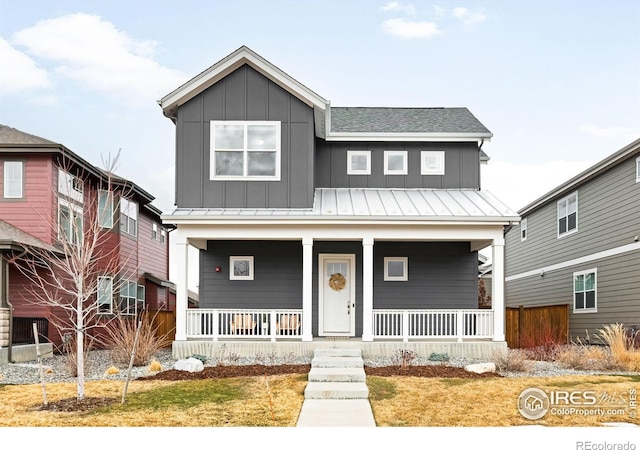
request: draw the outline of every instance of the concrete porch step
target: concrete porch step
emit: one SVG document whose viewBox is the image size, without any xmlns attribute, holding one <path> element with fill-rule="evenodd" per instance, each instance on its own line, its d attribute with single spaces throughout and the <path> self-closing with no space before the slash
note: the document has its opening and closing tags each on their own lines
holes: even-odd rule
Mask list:
<svg viewBox="0 0 640 450">
<path fill-rule="evenodd" d="M 308 377 L 308 382 L 345 382 L 349 383 L 358 382 L 366 382 L 366 375 L 363 368 L 341 368 L 339 367 L 335 368 L 315 367 L 310 370 Z"/>
<path fill-rule="evenodd" d="M 319 348 L 314 351 L 314 357 L 362 357 L 362 350 L 358 348 Z"/>
<path fill-rule="evenodd" d="M 330 356 L 326 356 L 322 357 L 314 356 L 311 363 L 311 368 L 360 368 L 364 367 L 363 359 L 361 357 L 347 356 L 334 357 Z"/>
<path fill-rule="evenodd" d="M 309 382 L 304 393 L 306 399 L 367 399 L 369 392 L 366 383 L 362 382 Z"/>
</svg>

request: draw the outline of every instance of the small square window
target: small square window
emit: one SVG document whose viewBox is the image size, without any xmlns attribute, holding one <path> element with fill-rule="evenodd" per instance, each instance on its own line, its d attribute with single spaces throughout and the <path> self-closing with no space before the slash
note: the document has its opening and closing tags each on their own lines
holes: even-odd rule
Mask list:
<svg viewBox="0 0 640 450">
<path fill-rule="evenodd" d="M 230 269 L 229 280 L 254 280 L 254 256 L 230 256 Z"/>
<path fill-rule="evenodd" d="M 445 175 L 445 151 L 421 151 L 421 175 Z"/>
<path fill-rule="evenodd" d="M 525 241 L 527 238 L 528 229 L 527 226 L 528 226 L 526 217 L 521 221 L 520 226 L 520 233 L 521 241 Z"/>
<path fill-rule="evenodd" d="M 384 151 L 384 175 L 407 175 L 407 151 Z"/>
<path fill-rule="evenodd" d="M 347 175 L 370 175 L 371 171 L 371 151 L 347 151 Z"/>
<path fill-rule="evenodd" d="M 384 257 L 384 281 L 408 281 L 408 257 Z"/>
</svg>

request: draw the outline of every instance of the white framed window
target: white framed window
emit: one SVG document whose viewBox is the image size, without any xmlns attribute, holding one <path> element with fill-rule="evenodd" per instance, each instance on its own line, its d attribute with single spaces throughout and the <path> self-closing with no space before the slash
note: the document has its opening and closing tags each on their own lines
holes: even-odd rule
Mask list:
<svg viewBox="0 0 640 450">
<path fill-rule="evenodd" d="M 407 175 L 407 151 L 384 151 L 384 175 Z"/>
<path fill-rule="evenodd" d="M 371 151 L 347 151 L 347 175 L 371 175 Z"/>
<path fill-rule="evenodd" d="M 636 182 L 640 182 L 640 158 L 639 156 L 636 160 Z"/>
<path fill-rule="evenodd" d="M 574 313 L 582 313 L 597 312 L 597 269 L 593 269 L 573 273 Z"/>
<path fill-rule="evenodd" d="M 280 121 L 211 121 L 211 153 L 210 180 L 280 180 L 281 126 Z"/>
<path fill-rule="evenodd" d="M 133 236 L 137 236 L 138 208 L 137 203 L 121 197 L 120 202 L 120 227 L 121 231 L 128 234 Z"/>
<path fill-rule="evenodd" d="M 58 169 L 58 193 L 78 203 L 83 203 L 84 199 L 84 181 L 80 178 L 68 173 L 61 169 Z"/>
<path fill-rule="evenodd" d="M 230 256 L 230 267 L 229 280 L 254 280 L 254 256 Z"/>
<path fill-rule="evenodd" d="M 408 257 L 384 257 L 384 281 L 408 281 Z"/>
<path fill-rule="evenodd" d="M 98 313 L 109 314 L 113 312 L 113 278 L 108 276 L 97 276 L 97 307 Z"/>
<path fill-rule="evenodd" d="M 156 223 L 152 223 L 152 230 L 151 237 L 153 240 L 157 240 L 158 238 L 158 226 Z"/>
<path fill-rule="evenodd" d="M 59 199 L 58 206 L 58 238 L 74 245 L 78 245 L 82 243 L 83 237 L 83 212 L 82 208 L 63 199 Z"/>
<path fill-rule="evenodd" d="M 558 234 L 558 238 L 576 231 L 578 226 L 578 193 L 575 192 L 557 202 L 557 212 Z"/>
<path fill-rule="evenodd" d="M 136 312 L 139 313 L 143 311 L 145 307 L 145 286 L 143 285 L 138 285 L 137 288 L 137 295 Z"/>
<path fill-rule="evenodd" d="M 161 228 L 160 233 L 160 238 L 159 236 L 160 243 L 164 243 L 166 239 L 166 230 L 163 228 Z"/>
<path fill-rule="evenodd" d="M 19 199 L 24 197 L 24 161 L 4 161 L 3 166 L 3 197 L 6 199 Z"/>
<path fill-rule="evenodd" d="M 528 231 L 528 227 L 527 218 L 525 218 L 521 220 L 520 227 L 520 233 L 521 241 L 525 241 L 527 238 Z"/>
<path fill-rule="evenodd" d="M 98 195 L 98 221 L 101 228 L 113 228 L 113 192 L 105 190 L 99 190 Z"/>
<path fill-rule="evenodd" d="M 121 314 L 126 315 L 135 315 L 144 308 L 144 302 L 145 290 L 143 285 L 139 285 L 134 281 L 124 280 L 120 288 L 120 296 L 119 309 Z"/>
<path fill-rule="evenodd" d="M 421 151 L 421 175 L 445 175 L 445 151 Z"/>
</svg>

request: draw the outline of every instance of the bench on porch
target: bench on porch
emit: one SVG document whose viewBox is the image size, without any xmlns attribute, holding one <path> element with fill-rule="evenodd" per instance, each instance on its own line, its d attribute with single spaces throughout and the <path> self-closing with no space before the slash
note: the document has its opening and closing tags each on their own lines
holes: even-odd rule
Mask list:
<svg viewBox="0 0 640 450">
<path fill-rule="evenodd" d="M 297 335 L 300 327 L 300 322 L 298 314 L 284 314 L 279 316 L 279 319 L 276 324 L 276 334 L 283 335 L 289 334 L 290 335 Z"/>
<path fill-rule="evenodd" d="M 255 334 L 256 322 L 251 314 L 235 314 L 233 318 L 230 322 L 231 334 L 245 334 L 250 335 Z"/>
</svg>

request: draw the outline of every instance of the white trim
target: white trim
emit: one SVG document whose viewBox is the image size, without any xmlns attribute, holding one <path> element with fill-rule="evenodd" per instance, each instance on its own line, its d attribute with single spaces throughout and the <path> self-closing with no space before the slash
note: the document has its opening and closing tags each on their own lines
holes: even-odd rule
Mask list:
<svg viewBox="0 0 640 450">
<path fill-rule="evenodd" d="M 427 142 L 448 142 L 452 140 L 460 142 L 475 142 L 490 141 L 492 133 L 417 133 L 378 132 L 332 132 L 326 135 L 326 141 L 380 141 L 387 142 L 391 141 L 414 142 L 418 141 Z"/>
<path fill-rule="evenodd" d="M 318 336 L 355 336 L 356 298 L 355 294 L 357 281 L 356 276 L 355 264 L 356 258 L 355 254 L 338 254 L 318 253 Z M 324 331 L 324 291 L 325 287 L 324 278 L 324 261 L 328 259 L 333 259 L 348 260 L 348 273 L 347 278 L 349 281 L 351 307 L 350 312 L 350 330 L 345 333 L 338 333 L 334 332 L 328 333 Z"/>
<path fill-rule="evenodd" d="M 445 161 L 446 159 L 444 151 L 421 151 L 420 159 L 421 161 L 421 175 L 445 175 Z M 436 168 L 432 169 L 429 169 L 426 159 L 430 156 L 436 158 Z"/>
<path fill-rule="evenodd" d="M 573 272 L 572 281 L 572 291 L 573 299 L 572 297 L 573 313 L 576 314 L 598 313 L 597 304 L 597 268 L 593 268 L 591 269 Z M 593 273 L 595 278 L 594 283 L 594 308 L 586 308 L 586 295 L 584 299 L 585 304 L 585 308 L 579 309 L 577 310 L 575 306 L 575 280 L 576 276 L 589 274 Z"/>
<path fill-rule="evenodd" d="M 640 182 L 640 157 L 639 157 L 637 158 L 636 159 L 636 183 Z"/>
<path fill-rule="evenodd" d="M 633 242 L 635 243 L 627 244 L 622 246 L 588 255 L 582 257 L 569 260 L 559 263 L 534 269 L 529 271 L 514 275 L 509 276 L 505 278 L 506 282 L 520 279 L 532 276 L 539 276 L 545 273 L 570 267 L 618 255 L 624 253 L 634 251 L 640 251 L 640 242 Z"/>
<path fill-rule="evenodd" d="M 229 256 L 229 280 L 254 280 L 254 256 Z M 234 263 L 237 261 L 247 261 L 249 266 L 249 275 L 235 275 L 234 270 Z"/>
<path fill-rule="evenodd" d="M 5 160 L 3 163 L 3 198 L 8 199 L 21 199 L 25 197 L 25 161 L 21 160 Z M 16 168 L 12 165 L 19 165 L 19 173 L 20 171 L 19 179 L 8 176 L 9 172 L 13 175 Z M 16 188 L 19 181 L 19 195 L 14 194 L 11 192 L 12 188 Z M 9 171 L 7 168 L 8 165 L 14 167 Z"/>
<path fill-rule="evenodd" d="M 408 257 L 384 257 L 384 278 L 383 276 L 384 281 L 396 282 L 397 281 L 408 281 Z M 389 262 L 393 261 L 399 261 L 403 263 L 403 274 L 400 276 L 389 276 L 388 266 Z"/>
<path fill-rule="evenodd" d="M 347 175 L 371 175 L 371 151 L 366 151 L 347 151 Z M 352 164 L 352 156 L 366 156 L 367 160 L 366 165 L 366 169 L 357 170 L 359 169 L 353 169 Z"/>
<path fill-rule="evenodd" d="M 407 151 L 384 151 L 384 175 L 407 175 L 408 171 L 408 156 Z M 402 156 L 402 168 L 393 170 L 389 168 L 389 156 Z"/>
</svg>

